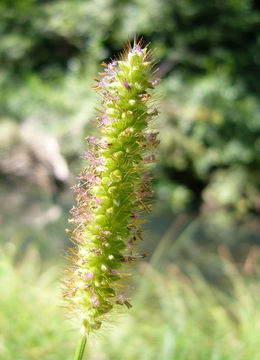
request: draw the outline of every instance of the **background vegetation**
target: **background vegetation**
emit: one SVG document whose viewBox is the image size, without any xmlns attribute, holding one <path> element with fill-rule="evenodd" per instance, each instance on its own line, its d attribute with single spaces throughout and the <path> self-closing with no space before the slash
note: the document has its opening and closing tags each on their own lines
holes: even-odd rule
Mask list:
<svg viewBox="0 0 260 360">
<path fill-rule="evenodd" d="M 1 290 L 0 309 L 0 359 L 71 359 L 78 334 L 70 323 L 65 322 L 63 313 L 60 309 L 59 280 L 62 276 L 63 262 L 62 256 L 68 243 L 64 230 L 73 199 L 70 189 L 82 164 L 80 157 L 86 144 L 83 139 L 94 132 L 96 96 L 90 85 L 94 76 L 101 70 L 100 63 L 122 50 L 127 38 L 139 33 L 155 50 L 155 55 L 160 61 L 160 75 L 163 80 L 158 88 L 160 144 L 158 151 L 158 164 L 154 172 L 156 196 L 152 220 L 147 226 L 147 236 L 142 246 L 150 255 L 146 263 L 141 264 L 132 292 L 134 307 L 91 342 L 88 355 L 90 359 L 99 359 L 232 360 L 260 359 L 259 263 L 260 165 L 260 141 L 259 82 L 260 70 L 259 4 L 252 0 L 205 1 L 201 0 L 73 0 L 2 0 L 0 4 L 0 187 L 0 284 Z"/>
</svg>

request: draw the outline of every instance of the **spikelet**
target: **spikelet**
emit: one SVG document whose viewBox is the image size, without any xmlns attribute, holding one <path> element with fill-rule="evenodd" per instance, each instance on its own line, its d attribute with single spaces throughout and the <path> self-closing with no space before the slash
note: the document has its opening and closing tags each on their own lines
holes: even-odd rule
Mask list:
<svg viewBox="0 0 260 360">
<path fill-rule="evenodd" d="M 156 138 L 157 133 L 148 127 L 149 123 L 158 113 L 151 101 L 151 92 L 158 80 L 152 77 L 152 69 L 154 62 L 151 58 L 151 51 L 142 45 L 142 41 L 135 41 L 133 47 L 129 44 L 120 59 L 107 64 L 103 63 L 104 70 L 94 87 L 101 95 L 101 110 L 97 125 L 101 133 L 100 140 L 91 136 L 87 139 L 90 150 L 85 151 L 83 158 L 87 160 L 88 165 L 79 176 L 79 183 L 74 187 L 77 194 L 77 205 L 71 209 L 72 218 L 68 221 L 74 225 L 74 230 L 70 231 L 72 242 L 77 246 L 71 250 L 70 258 L 72 263 L 67 272 L 64 294 L 70 314 L 81 321 L 86 333 L 100 328 L 102 322 L 108 313 L 117 306 L 124 305 L 129 308 L 130 304 L 124 290 L 120 284 L 128 274 L 129 264 L 145 256 L 136 254 L 135 245 L 136 241 L 141 239 L 142 235 L 140 215 L 144 212 L 150 213 L 150 200 L 153 194 L 151 188 L 151 179 L 148 173 L 151 164 L 156 160 L 152 151 L 159 142 Z"/>
</svg>

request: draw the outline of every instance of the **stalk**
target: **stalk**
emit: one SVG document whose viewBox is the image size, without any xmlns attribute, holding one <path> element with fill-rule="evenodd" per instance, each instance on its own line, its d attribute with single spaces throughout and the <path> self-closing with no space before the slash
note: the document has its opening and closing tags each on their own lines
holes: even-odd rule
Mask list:
<svg viewBox="0 0 260 360">
<path fill-rule="evenodd" d="M 76 351 L 75 355 L 74 360 L 82 360 L 83 358 L 85 348 L 87 340 L 87 337 L 84 333 L 80 339 L 80 341 L 76 350 Z"/>
</svg>

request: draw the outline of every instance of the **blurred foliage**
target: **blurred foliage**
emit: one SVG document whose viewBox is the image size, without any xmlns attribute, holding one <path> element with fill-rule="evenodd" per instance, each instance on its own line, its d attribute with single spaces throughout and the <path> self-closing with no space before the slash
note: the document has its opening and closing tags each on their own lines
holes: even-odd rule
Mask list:
<svg viewBox="0 0 260 360">
<path fill-rule="evenodd" d="M 162 132 L 162 143 L 161 147 L 162 157 L 166 172 L 174 183 L 178 183 L 183 186 L 182 194 L 199 203 L 203 201 L 206 211 L 221 208 L 231 210 L 240 217 L 250 214 L 259 214 L 260 206 L 259 186 L 260 174 L 259 140 L 260 130 L 259 104 L 254 96 L 250 95 L 244 96 L 245 92 L 242 86 L 232 84 L 225 74 L 220 71 L 216 75 L 203 77 L 192 83 L 187 87 L 183 78 L 177 76 L 165 80 L 162 110 L 164 121 Z M 175 185 L 173 193 L 181 190 Z M 177 195 L 172 198 L 174 208 Z"/>
<path fill-rule="evenodd" d="M 260 333 L 259 281 L 260 275 L 254 259 L 249 256 L 242 269 L 242 276 L 232 262 L 222 257 L 210 259 L 221 268 L 224 275 L 224 286 L 228 291 L 220 290 L 208 283 L 196 267 L 188 266 L 184 275 L 172 263 L 161 274 L 148 264 L 144 264 L 139 270 L 142 274 L 142 278 L 134 293 L 134 307 L 120 316 L 114 315 L 113 321 L 95 337 L 89 339 L 86 358 L 96 360 L 121 360 L 144 359 L 155 360 L 159 358 L 165 360 L 206 360 L 210 359 L 223 360 L 258 360 L 260 351 L 259 339 Z M 21 360 L 35 360 L 40 358 L 46 360 L 71 359 L 79 331 L 71 331 L 71 327 L 62 319 L 62 313 L 58 307 L 59 303 L 56 278 L 57 268 L 43 269 L 36 249 L 30 249 L 22 261 L 14 266 L 15 249 L 9 246 L 1 253 L 0 262 L 1 311 L 0 320 L 1 329 L 0 346 L 0 357 L 6 360 L 17 358 Z"/>
<path fill-rule="evenodd" d="M 22 260 L 17 262 L 16 255 L 16 249 L 13 244 L 9 244 L 1 249 L 0 258 L 0 287 L 2 295 L 0 301 L 1 312 L 0 317 L 1 334 L 0 339 L 0 359 L 10 360 L 16 358 L 20 360 L 30 360 L 43 359 L 48 360 L 65 359 L 71 359 L 78 336 L 77 332 L 73 332 L 70 325 L 64 319 L 64 314 L 60 307 L 61 303 L 57 283 L 57 276 L 59 269 L 52 266 L 47 270 L 43 269 L 43 265 L 40 260 L 40 255 L 36 248 L 30 248 L 26 253 Z"/>
<path fill-rule="evenodd" d="M 94 118 L 95 94 L 90 88 L 91 77 L 95 75 L 101 60 L 108 58 L 121 49 L 128 36 L 132 38 L 137 33 L 144 36 L 146 41 L 151 40 L 161 64 L 159 73 L 164 79 L 159 89 L 161 108 L 161 115 L 158 123 L 161 133 L 160 164 L 159 199 L 164 200 L 166 193 L 167 205 L 176 212 L 186 209 L 190 204 L 197 212 L 202 204 L 205 211 L 221 208 L 232 212 L 241 219 L 247 215 L 259 215 L 260 204 L 259 183 L 260 118 L 258 97 L 259 91 L 260 61 L 258 24 L 260 16 L 258 3 L 252 0 L 205 1 L 134 0 L 130 1 L 114 0 L 39 1 L 33 0 L 3 0 L 0 6 L 1 19 L 0 30 L 2 40 L 0 46 L 0 99 L 1 132 L 6 140 L 1 145 L 1 153 L 5 154 L 15 147 L 19 150 L 15 129 L 22 144 L 24 140 L 20 135 L 20 128 L 29 121 L 34 131 L 46 132 L 58 139 L 63 153 L 70 166 L 78 166 L 76 160 L 82 151 L 84 134 L 90 131 L 88 125 Z M 8 170 L 0 164 L 1 171 L 8 174 Z"/>
</svg>

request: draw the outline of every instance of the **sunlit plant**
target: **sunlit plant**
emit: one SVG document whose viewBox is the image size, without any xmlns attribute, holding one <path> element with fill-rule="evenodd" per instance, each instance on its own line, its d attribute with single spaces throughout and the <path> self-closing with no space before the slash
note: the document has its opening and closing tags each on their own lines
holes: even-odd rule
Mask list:
<svg viewBox="0 0 260 360">
<path fill-rule="evenodd" d="M 82 337 L 76 354 L 75 359 L 82 359 L 88 333 L 100 328 L 102 323 L 115 308 L 124 305 L 128 308 L 132 307 L 125 291 L 125 281 L 130 275 L 130 265 L 146 255 L 137 253 L 136 242 L 142 238 L 143 212 L 150 213 L 150 200 L 153 195 L 151 188 L 150 166 L 155 160 L 154 149 L 158 143 L 157 134 L 151 127 L 151 122 L 158 114 L 152 95 L 152 91 L 158 82 L 152 70 L 155 63 L 151 56 L 151 51 L 139 41 L 134 41 L 133 47 L 129 42 L 120 59 L 107 64 L 103 63 L 104 70 L 94 86 L 101 96 L 97 127 L 100 131 L 100 138 L 87 137 L 89 148 L 82 157 L 89 163 L 79 176 L 79 183 L 74 187 L 77 194 L 77 205 L 71 209 L 72 218 L 68 221 L 74 225 L 74 230 L 70 231 L 72 242 L 76 245 L 71 250 L 70 258 L 72 263 L 67 270 L 64 294 L 71 317 L 78 319 L 82 325 Z"/>
</svg>

